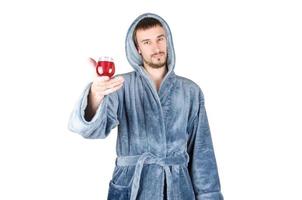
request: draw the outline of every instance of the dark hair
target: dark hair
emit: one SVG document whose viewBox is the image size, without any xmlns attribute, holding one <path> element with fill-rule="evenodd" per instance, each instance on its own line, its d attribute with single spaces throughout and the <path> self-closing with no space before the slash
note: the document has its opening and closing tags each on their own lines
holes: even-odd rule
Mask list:
<svg viewBox="0 0 302 200">
<path fill-rule="evenodd" d="M 139 21 L 134 30 L 133 35 L 133 40 L 136 46 L 138 45 L 137 39 L 136 38 L 136 34 L 138 30 L 145 30 L 156 26 L 160 26 L 163 27 L 162 23 L 158 20 L 154 18 L 150 17 L 146 17 Z"/>
</svg>

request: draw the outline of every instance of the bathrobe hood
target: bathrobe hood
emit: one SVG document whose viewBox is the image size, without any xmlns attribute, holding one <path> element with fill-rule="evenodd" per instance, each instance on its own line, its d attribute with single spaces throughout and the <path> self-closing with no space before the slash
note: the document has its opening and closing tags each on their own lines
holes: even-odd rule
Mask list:
<svg viewBox="0 0 302 200">
<path fill-rule="evenodd" d="M 126 48 L 126 54 L 128 61 L 130 64 L 134 69 L 136 71 L 145 76 L 147 72 L 145 70 L 143 66 L 143 61 L 141 56 L 138 52 L 134 43 L 133 38 L 134 30 L 139 21 L 145 18 L 150 17 L 154 18 L 160 21 L 166 33 L 167 37 L 167 52 L 168 56 L 167 59 L 168 73 L 165 75 L 167 76 L 172 72 L 173 72 L 175 65 L 175 55 L 173 43 L 172 36 L 170 29 L 167 23 L 164 19 L 157 15 L 152 13 L 146 13 L 137 17 L 131 25 L 127 32 L 125 50 Z"/>
</svg>

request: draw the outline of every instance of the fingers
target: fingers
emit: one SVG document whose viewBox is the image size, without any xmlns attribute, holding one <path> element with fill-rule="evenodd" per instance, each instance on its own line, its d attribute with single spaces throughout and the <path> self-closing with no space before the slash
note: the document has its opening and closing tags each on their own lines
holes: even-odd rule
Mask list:
<svg viewBox="0 0 302 200">
<path fill-rule="evenodd" d="M 107 95 L 116 91 L 120 89 L 123 85 L 124 84 L 119 84 L 115 86 L 104 91 L 103 94 L 106 95 Z"/>
<path fill-rule="evenodd" d="M 121 76 L 120 78 L 118 77 L 111 79 L 107 82 L 106 86 L 109 88 L 112 88 L 117 86 L 123 83 L 124 81 L 124 80 Z"/>
<path fill-rule="evenodd" d="M 93 81 L 95 84 L 101 84 L 111 79 L 107 76 L 96 76 Z"/>
<path fill-rule="evenodd" d="M 106 90 L 104 91 L 104 95 L 107 95 L 116 91 L 122 87 L 123 86 L 124 78 L 122 77 L 115 77 L 115 78 L 108 80 L 106 84 L 105 85 Z"/>
<path fill-rule="evenodd" d="M 123 86 L 124 78 L 121 76 L 110 79 L 110 78 L 106 76 L 102 76 L 100 77 L 96 77 L 94 80 L 91 88 L 94 95 L 101 96 L 107 95 L 116 91 L 122 87 Z"/>
<path fill-rule="evenodd" d="M 115 77 L 111 79 L 107 76 L 99 76 L 95 78 L 94 82 L 97 84 L 108 86 L 108 87 L 113 84 L 120 83 L 124 81 L 124 78 L 121 76 Z"/>
</svg>

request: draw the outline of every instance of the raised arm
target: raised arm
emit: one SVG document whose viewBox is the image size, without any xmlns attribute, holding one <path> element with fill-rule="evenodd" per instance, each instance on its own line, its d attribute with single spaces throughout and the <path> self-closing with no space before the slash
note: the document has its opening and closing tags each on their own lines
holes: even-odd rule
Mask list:
<svg viewBox="0 0 302 200">
<path fill-rule="evenodd" d="M 74 109 L 71 115 L 69 120 L 68 127 L 71 131 L 81 134 L 84 138 L 105 138 L 113 128 L 117 126 L 118 122 L 117 116 L 117 112 L 119 104 L 119 100 L 116 91 L 120 89 L 123 85 L 124 79 L 122 77 L 111 79 L 107 77 L 97 77 L 93 82 L 86 87 L 79 100 L 76 104 Z"/>
</svg>

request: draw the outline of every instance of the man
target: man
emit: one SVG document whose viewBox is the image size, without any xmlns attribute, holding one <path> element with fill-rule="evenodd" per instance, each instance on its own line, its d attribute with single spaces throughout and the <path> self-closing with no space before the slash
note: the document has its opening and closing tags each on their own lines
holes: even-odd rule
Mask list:
<svg viewBox="0 0 302 200">
<path fill-rule="evenodd" d="M 174 72 L 175 56 L 171 32 L 166 22 L 160 17 L 154 14 L 147 13 L 138 17 L 129 28 L 126 39 L 126 53 L 128 60 L 134 71 L 124 74 L 112 79 L 105 77 L 97 77 L 84 91 L 70 118 L 69 125 L 70 130 L 79 133 L 86 138 L 105 138 L 114 127 L 118 126 L 116 166 L 109 187 L 108 200 L 114 200 L 130 199 L 135 200 L 160 200 L 164 199 L 175 200 L 223 200 L 220 190 L 220 185 L 210 132 L 205 109 L 203 93 L 197 84 L 188 79 L 178 76 Z"/>
</svg>

